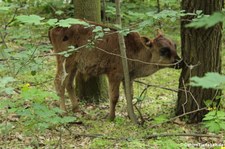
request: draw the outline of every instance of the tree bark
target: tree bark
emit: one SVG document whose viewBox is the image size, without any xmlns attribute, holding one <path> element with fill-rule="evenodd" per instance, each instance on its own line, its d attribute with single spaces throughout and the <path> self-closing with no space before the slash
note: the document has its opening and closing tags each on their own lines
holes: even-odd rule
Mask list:
<svg viewBox="0 0 225 149">
<path fill-rule="evenodd" d="M 84 19 L 96 22 L 101 22 L 101 5 L 100 0 L 74 0 L 75 17 L 77 18 Z"/>
<path fill-rule="evenodd" d="M 77 96 L 81 99 L 83 99 L 88 102 L 93 102 L 97 103 L 100 101 L 107 99 L 108 96 L 107 91 L 107 82 L 105 77 L 104 76 L 96 77 L 88 77 L 78 73 L 78 75 L 76 77 L 76 92 Z M 84 19 L 96 22 L 101 22 L 101 7 L 100 0 L 74 0 L 75 17 L 80 19 Z"/>
<path fill-rule="evenodd" d="M 216 102 L 215 98 L 221 94 L 221 90 L 207 89 L 203 89 L 199 87 L 193 87 L 188 85 L 190 77 L 197 76 L 202 77 L 205 73 L 210 72 L 221 72 L 221 62 L 222 28 L 222 23 L 216 25 L 212 27 L 207 29 L 201 28 L 197 29 L 191 28 L 187 28 L 184 26 L 190 22 L 194 16 L 185 16 L 181 18 L 181 43 L 182 55 L 185 62 L 189 67 L 183 68 L 181 74 L 179 82 L 179 88 L 186 91 L 186 92 L 180 90 L 178 93 L 178 100 L 177 104 L 176 115 L 180 115 L 197 109 L 205 107 L 204 101 L 208 100 L 212 100 Z M 181 9 L 191 13 L 195 12 L 197 10 L 202 10 L 204 14 L 210 15 L 214 12 L 222 10 L 223 5 L 223 0 L 200 0 L 196 1 L 192 0 L 182 0 L 181 5 Z M 200 111 L 189 115 L 188 114 L 189 122 L 193 123 L 196 122 L 200 122 L 204 116 L 208 111 Z"/>
</svg>

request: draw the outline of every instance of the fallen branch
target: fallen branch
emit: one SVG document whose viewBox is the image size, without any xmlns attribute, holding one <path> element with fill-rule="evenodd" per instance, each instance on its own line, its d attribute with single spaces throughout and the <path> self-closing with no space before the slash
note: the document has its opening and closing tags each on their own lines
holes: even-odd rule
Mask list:
<svg viewBox="0 0 225 149">
<path fill-rule="evenodd" d="M 173 133 L 165 133 L 163 134 L 158 134 L 148 135 L 139 139 L 138 140 L 143 140 L 155 138 L 162 137 L 179 137 L 177 136 L 186 137 L 204 137 L 217 138 L 221 138 L 221 136 L 217 135 L 202 134 L 198 134 L 192 133 L 191 134 L 185 133 L 171 134 Z M 106 135 L 102 134 L 73 134 L 75 138 L 80 137 L 97 138 L 101 138 L 109 140 L 113 140 L 120 141 L 120 140 L 125 141 L 131 141 L 133 139 L 137 140 L 137 139 L 138 138 L 121 137 L 115 138 L 117 137 L 110 137 Z"/>
<path fill-rule="evenodd" d="M 119 137 L 121 138 L 110 137 L 103 134 L 74 134 L 74 136 L 75 138 L 80 137 L 96 138 L 101 138 L 109 140 L 115 140 L 117 141 L 122 140 L 127 141 L 131 138 Z"/>
<path fill-rule="evenodd" d="M 148 139 L 160 137 L 172 137 L 179 136 L 183 136 L 186 137 L 184 136 L 195 137 L 210 137 L 217 138 L 221 138 L 221 136 L 216 135 L 202 134 L 190 134 L 186 133 L 176 134 L 171 134 L 167 133 L 169 134 L 159 134 L 149 135 L 144 138 L 147 139 Z"/>
<path fill-rule="evenodd" d="M 206 106 L 205 108 L 197 109 L 193 111 L 187 112 L 172 118 L 166 121 L 159 123 L 155 125 L 153 125 L 149 128 L 152 128 L 160 125 L 164 123 L 170 122 L 176 119 L 190 114 L 205 110 L 207 110 Z"/>
</svg>

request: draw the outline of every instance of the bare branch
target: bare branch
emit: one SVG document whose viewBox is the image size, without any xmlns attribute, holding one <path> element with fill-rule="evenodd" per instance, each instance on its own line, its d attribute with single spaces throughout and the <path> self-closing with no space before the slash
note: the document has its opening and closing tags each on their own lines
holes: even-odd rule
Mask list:
<svg viewBox="0 0 225 149">
<path fill-rule="evenodd" d="M 175 137 L 179 136 L 188 137 L 186 136 L 191 137 L 206 137 L 217 138 L 221 138 L 221 136 L 217 135 L 202 134 L 190 133 L 191 134 L 187 133 L 179 133 L 175 134 L 169 133 L 165 133 L 163 134 L 158 134 L 148 135 L 142 138 L 138 139 L 139 140 L 143 140 L 160 137 Z M 131 139 L 133 138 L 125 137 L 117 137 L 119 138 L 114 137 L 110 137 L 106 135 L 102 134 L 73 134 L 75 138 L 80 137 L 98 138 L 101 138 L 109 140 L 123 141 L 127 141 Z M 137 139 L 136 137 L 135 139 Z"/>
<path fill-rule="evenodd" d="M 178 118 L 183 117 L 187 115 L 195 113 L 200 111 L 207 110 L 207 109 L 205 106 L 204 108 L 198 109 L 188 112 L 182 114 L 177 116 L 165 121 L 155 125 L 153 125 L 149 128 L 153 128 L 162 124 L 165 123 L 173 121 Z"/>
<path fill-rule="evenodd" d="M 182 61 L 182 59 L 179 61 L 173 64 L 166 64 L 152 63 L 147 62 L 139 60 L 140 59 L 133 59 L 125 57 L 124 57 L 119 54 L 112 53 L 98 47 L 94 47 L 97 49 L 108 54 L 116 56 L 121 58 L 126 59 L 130 61 L 137 62 L 149 65 L 164 66 L 169 66 L 167 67 L 172 66 L 174 66 Z"/>
<path fill-rule="evenodd" d="M 18 8 L 16 8 L 14 12 L 14 14 L 10 21 L 5 25 L 4 29 L 6 30 L 10 24 L 14 21 L 17 14 Z"/>
<path fill-rule="evenodd" d="M 145 139 L 148 139 L 160 137 L 167 137 L 178 136 L 182 136 L 186 137 L 184 136 L 195 137 L 210 137 L 217 138 L 221 138 L 221 136 L 217 135 L 202 134 L 191 134 L 193 133 L 189 134 L 187 133 L 175 134 L 171 134 L 167 133 L 169 134 L 156 134 L 147 136 Z"/>
<path fill-rule="evenodd" d="M 143 82 L 138 80 L 136 80 L 133 82 L 139 83 L 145 85 L 146 85 L 146 89 L 145 90 L 150 87 L 154 87 L 163 89 L 168 90 L 174 92 L 178 92 L 178 90 L 165 87 L 157 85 L 149 84 Z"/>
</svg>

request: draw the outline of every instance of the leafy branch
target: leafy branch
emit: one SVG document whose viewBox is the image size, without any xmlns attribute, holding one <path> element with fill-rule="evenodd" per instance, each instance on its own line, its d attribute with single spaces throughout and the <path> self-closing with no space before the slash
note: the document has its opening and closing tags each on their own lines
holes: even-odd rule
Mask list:
<svg viewBox="0 0 225 149">
<path fill-rule="evenodd" d="M 225 12 L 216 12 L 211 15 L 203 15 L 202 17 L 194 19 L 193 20 L 192 22 L 186 25 L 186 27 L 199 28 L 205 27 L 203 28 L 207 29 L 221 22 L 224 22 L 225 18 Z"/>
</svg>

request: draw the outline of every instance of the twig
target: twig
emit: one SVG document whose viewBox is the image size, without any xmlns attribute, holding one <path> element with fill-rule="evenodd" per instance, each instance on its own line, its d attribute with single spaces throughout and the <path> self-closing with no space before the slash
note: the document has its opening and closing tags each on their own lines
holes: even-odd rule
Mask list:
<svg viewBox="0 0 225 149">
<path fill-rule="evenodd" d="M 110 137 L 103 134 L 73 134 L 75 138 L 79 137 L 83 137 L 96 138 L 102 138 L 110 140 L 115 140 L 119 141 L 120 140 L 125 140 L 123 141 L 129 140 L 129 138 L 121 137 L 120 138 Z"/>
<path fill-rule="evenodd" d="M 141 120 L 142 121 L 138 124 L 143 125 L 145 121 L 141 112 L 137 107 L 135 102 L 135 104 L 133 105 L 139 114 Z"/>
<path fill-rule="evenodd" d="M 6 59 L 8 58 L 4 58 L 0 59 L 0 62 L 11 60 L 18 60 L 20 59 L 16 58 L 11 57 L 11 58 Z"/>
<path fill-rule="evenodd" d="M 184 79 L 182 79 L 183 88 L 184 88 L 185 97 L 185 101 L 182 105 L 183 111 L 184 114 L 186 110 L 185 109 L 185 105 L 186 105 L 188 100 L 187 89 L 184 82 Z"/>
<path fill-rule="evenodd" d="M 196 134 L 190 133 L 192 134 L 185 133 L 175 134 L 171 134 L 167 133 L 169 134 L 159 134 L 149 135 L 144 138 L 147 139 L 148 139 L 160 137 L 168 137 L 172 136 L 170 137 L 179 136 L 183 136 L 198 137 L 210 137 L 217 138 L 221 138 L 221 136 L 215 135 L 201 134 Z"/>
<path fill-rule="evenodd" d="M 194 137 L 208 137 L 217 138 L 221 138 L 221 136 L 217 135 L 202 134 L 198 134 L 192 133 L 191 134 L 185 133 L 179 133 L 175 134 L 169 133 L 168 134 L 164 133 L 165 134 L 158 134 L 148 135 L 139 139 L 138 140 L 143 140 L 155 138 L 162 137 L 175 137 L 180 136 L 187 137 L 185 136 Z M 109 140 L 124 141 L 128 141 L 132 140 L 132 138 L 126 137 L 117 137 L 119 138 L 114 137 L 110 137 L 103 134 L 73 134 L 75 138 L 80 137 L 98 138 L 101 138 Z M 137 139 L 136 137 L 135 139 L 136 141 Z"/>
<path fill-rule="evenodd" d="M 97 49 L 108 54 L 116 56 L 121 58 L 126 59 L 129 61 L 138 62 L 144 64 L 150 65 L 163 66 L 175 66 L 175 65 L 180 63 L 182 60 L 182 59 L 179 61 L 173 64 L 167 64 L 153 63 L 147 62 L 137 59 L 133 59 L 121 56 L 122 55 L 110 52 L 107 51 L 98 47 L 94 47 Z"/>
<path fill-rule="evenodd" d="M 179 92 L 176 90 L 164 87 L 161 86 L 148 84 L 137 80 L 135 80 L 136 83 L 140 83 L 141 84 L 146 85 L 146 86 L 142 92 L 141 91 L 140 97 L 146 92 L 149 87 L 155 87 L 165 89 L 170 91 Z M 145 121 L 143 117 L 141 112 L 136 105 L 137 103 L 137 102 L 133 104 L 135 108 L 139 114 L 141 121 L 140 123 L 142 126 Z"/>
<path fill-rule="evenodd" d="M 145 83 L 141 81 L 135 80 L 136 83 L 138 83 L 148 86 L 144 89 L 151 87 L 154 87 L 163 89 L 175 92 L 178 92 L 178 90 L 165 87 L 157 85 L 149 84 Z"/>
<path fill-rule="evenodd" d="M 14 21 L 17 14 L 18 8 L 16 8 L 13 16 L 11 20 L 5 25 L 4 29 L 6 30 L 10 24 Z"/>
<path fill-rule="evenodd" d="M 35 56 L 34 55 L 38 48 L 35 48 L 33 52 L 32 53 L 32 54 L 25 64 L 21 66 L 20 67 L 15 74 L 15 76 L 17 76 L 21 70 L 25 65 L 28 65 Z"/>
<path fill-rule="evenodd" d="M 205 110 L 207 110 L 207 109 L 205 106 L 204 108 L 198 109 L 188 112 L 182 114 L 172 118 L 163 122 L 150 126 L 150 128 L 153 128 L 160 125 L 164 123 L 170 122 L 176 119 L 190 114 Z"/>
<path fill-rule="evenodd" d="M 5 41 L 5 38 L 2 32 L 0 30 L 0 36 L 2 40 L 2 44 L 6 47 L 4 48 L 8 48 L 8 46 Z"/>
</svg>

